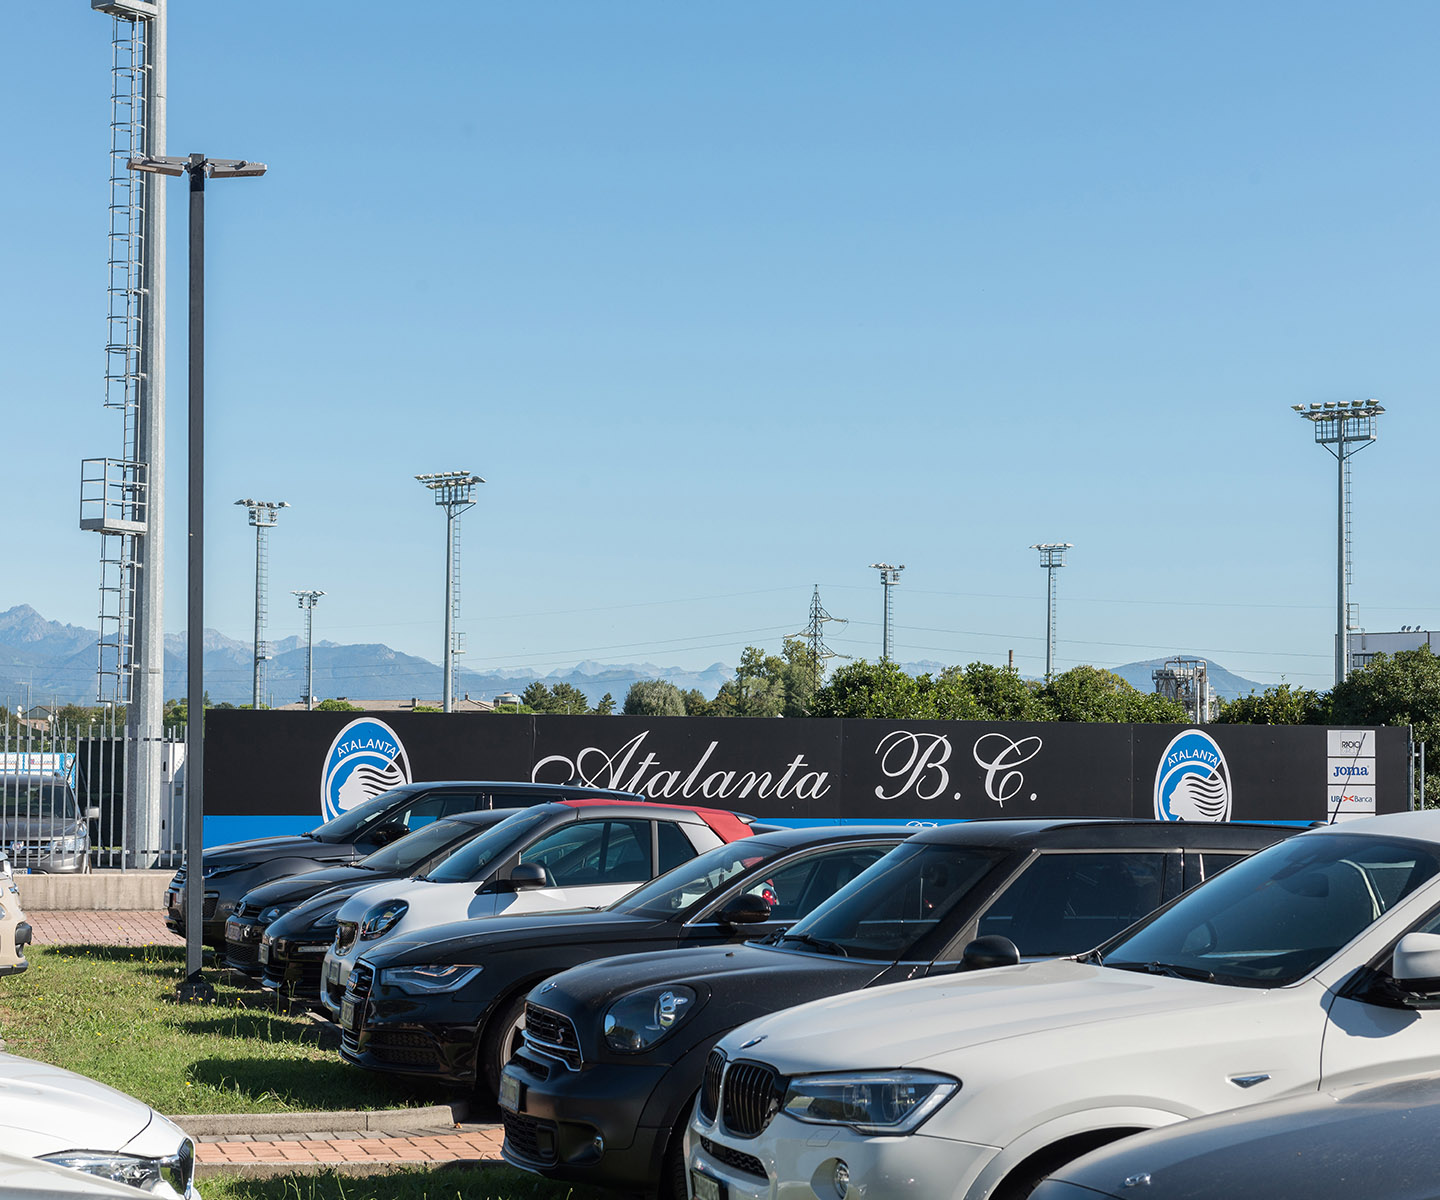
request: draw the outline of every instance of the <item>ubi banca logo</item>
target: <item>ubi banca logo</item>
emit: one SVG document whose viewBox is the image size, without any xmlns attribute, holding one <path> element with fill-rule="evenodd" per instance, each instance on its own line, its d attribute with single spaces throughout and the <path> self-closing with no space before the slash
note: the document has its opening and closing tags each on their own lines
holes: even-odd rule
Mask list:
<svg viewBox="0 0 1440 1200">
<path fill-rule="evenodd" d="M 1209 735 L 1198 729 L 1189 729 L 1177 735 L 1168 745 L 1157 768 L 1154 789 L 1155 817 L 1160 820 L 1218 822 L 1230 820 L 1232 804 L 1231 781 L 1227 763 L 1218 745 Z"/>
<path fill-rule="evenodd" d="M 411 782 L 411 770 L 405 750 L 397 734 L 384 722 L 369 716 L 349 722 L 337 735 L 324 760 L 321 783 L 322 817 L 329 820 L 387 790 Z"/>
</svg>

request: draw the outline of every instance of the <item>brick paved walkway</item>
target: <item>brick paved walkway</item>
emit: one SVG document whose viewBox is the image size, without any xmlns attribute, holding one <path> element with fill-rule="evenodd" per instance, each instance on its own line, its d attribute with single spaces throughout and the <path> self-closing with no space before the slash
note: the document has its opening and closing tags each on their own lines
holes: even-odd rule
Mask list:
<svg viewBox="0 0 1440 1200">
<path fill-rule="evenodd" d="M 26 911 L 26 918 L 32 926 L 34 943 L 42 945 L 183 945 L 183 940 L 167 930 L 162 912 L 156 911 L 41 911 Z"/>
<path fill-rule="evenodd" d="M 351 1131 L 280 1136 L 260 1136 L 200 1140 L 196 1150 L 198 1165 L 221 1171 L 227 1166 L 249 1166 L 257 1164 L 293 1167 L 346 1164 L 448 1163 L 467 1161 L 499 1161 L 504 1132 L 498 1125 L 460 1125 L 448 1130 L 426 1130 L 377 1136 Z"/>
</svg>

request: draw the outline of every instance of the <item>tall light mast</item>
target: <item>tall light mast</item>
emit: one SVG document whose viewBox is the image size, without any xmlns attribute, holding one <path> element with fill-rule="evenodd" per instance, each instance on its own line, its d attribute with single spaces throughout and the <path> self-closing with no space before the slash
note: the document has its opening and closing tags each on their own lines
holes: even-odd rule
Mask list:
<svg viewBox="0 0 1440 1200">
<path fill-rule="evenodd" d="M 900 582 L 900 574 L 905 568 L 904 563 L 897 566 L 884 563 L 871 563 L 870 568 L 879 570 L 884 599 L 883 608 L 882 661 L 890 661 L 892 642 L 892 623 L 893 609 L 890 590 Z"/>
<path fill-rule="evenodd" d="M 1056 639 L 1056 585 L 1055 570 L 1065 565 L 1065 553 L 1073 545 L 1068 543 L 1047 543 L 1043 544 L 1032 544 L 1030 548 L 1040 551 L 1042 567 L 1047 570 L 1047 628 L 1045 678 L 1048 684 L 1053 675 Z"/>
<path fill-rule="evenodd" d="M 447 544 L 445 582 L 445 636 L 443 680 L 443 712 L 453 712 L 453 688 L 454 656 L 463 652 L 462 635 L 457 634 L 454 627 L 460 611 L 460 515 L 474 505 L 474 488 L 486 480 L 467 471 L 419 474 L 415 478 L 433 493 L 436 505 L 446 511 Z"/>
<path fill-rule="evenodd" d="M 1375 399 L 1363 401 L 1312 403 L 1307 406 L 1293 405 L 1292 410 L 1313 424 L 1315 442 L 1324 447 L 1337 458 L 1338 481 L 1337 579 L 1335 670 L 1335 681 L 1338 685 L 1348 676 L 1350 665 L 1349 631 L 1353 625 L 1348 597 L 1352 574 L 1350 457 L 1376 440 L 1375 421 L 1386 410 Z"/>
<path fill-rule="evenodd" d="M 266 636 L 268 609 L 268 533 L 278 522 L 278 511 L 289 506 L 286 502 L 239 499 L 234 504 L 248 508 L 249 523 L 256 531 L 254 658 L 252 694 L 252 707 L 257 710 L 261 709 L 265 694 L 266 664 L 272 656 Z"/>
<path fill-rule="evenodd" d="M 320 597 L 325 595 L 325 591 L 309 589 L 305 590 L 291 591 L 298 598 L 298 605 L 305 613 L 307 652 L 306 683 L 305 703 L 307 711 L 313 711 L 314 703 L 313 672 L 313 611 Z"/>
</svg>

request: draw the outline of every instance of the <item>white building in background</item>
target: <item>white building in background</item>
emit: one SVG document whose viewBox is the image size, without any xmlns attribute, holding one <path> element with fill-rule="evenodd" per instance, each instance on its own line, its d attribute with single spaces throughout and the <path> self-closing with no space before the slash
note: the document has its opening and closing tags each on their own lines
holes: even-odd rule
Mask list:
<svg viewBox="0 0 1440 1200">
<path fill-rule="evenodd" d="M 1393 632 L 1354 631 L 1349 633 L 1349 644 L 1351 667 L 1357 669 L 1367 664 L 1379 653 L 1391 655 L 1399 651 L 1413 651 L 1424 645 L 1429 645 L 1434 653 L 1440 654 L 1440 633 L 1421 629 L 1417 626 L 1402 626 L 1401 630 Z"/>
</svg>

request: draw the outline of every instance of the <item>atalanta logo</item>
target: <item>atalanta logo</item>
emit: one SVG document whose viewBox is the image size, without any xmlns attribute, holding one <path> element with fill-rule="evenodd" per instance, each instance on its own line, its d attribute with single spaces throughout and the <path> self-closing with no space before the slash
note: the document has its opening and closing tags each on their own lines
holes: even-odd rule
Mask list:
<svg viewBox="0 0 1440 1200">
<path fill-rule="evenodd" d="M 1154 806 L 1156 819 L 1176 821 L 1222 822 L 1230 819 L 1232 804 L 1231 781 L 1227 763 L 1219 746 L 1209 735 L 1198 729 L 1189 729 L 1177 735 L 1168 745 L 1157 768 L 1154 790 Z"/>
<path fill-rule="evenodd" d="M 322 818 L 329 820 L 385 791 L 412 781 L 410 765 L 404 748 L 397 734 L 384 722 L 372 717 L 363 717 L 350 722 L 337 734 L 324 760 L 321 783 Z"/>
</svg>

